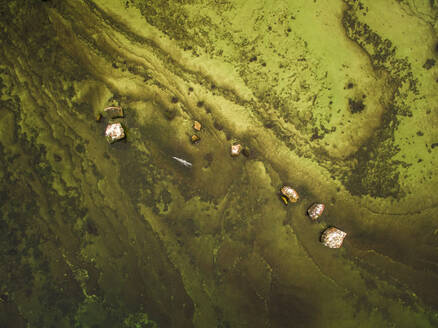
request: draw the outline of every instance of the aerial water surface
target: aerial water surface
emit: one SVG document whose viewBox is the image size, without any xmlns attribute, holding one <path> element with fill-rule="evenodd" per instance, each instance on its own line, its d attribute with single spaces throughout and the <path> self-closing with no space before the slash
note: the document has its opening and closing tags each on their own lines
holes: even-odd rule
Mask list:
<svg viewBox="0 0 438 328">
<path fill-rule="evenodd" d="M 0 328 L 108 328 L 172 327 L 225 328 L 438 327 L 438 1 L 402 0 L 62 0 L 0 0 Z M 347 233 L 341 248 L 326 248 L 320 240 L 324 230 L 333 226 Z M 105 135 L 108 123 L 123 126 L 125 138 L 111 143 Z M 295 204 L 280 196 L 282 186 L 290 186 L 300 195 Z M 324 213 L 314 221 L 306 213 L 313 203 L 325 204 Z M 108 115 L 107 107 L 123 110 L 123 115 Z M 231 157 L 231 146 L 239 144 L 240 154 Z"/>
</svg>

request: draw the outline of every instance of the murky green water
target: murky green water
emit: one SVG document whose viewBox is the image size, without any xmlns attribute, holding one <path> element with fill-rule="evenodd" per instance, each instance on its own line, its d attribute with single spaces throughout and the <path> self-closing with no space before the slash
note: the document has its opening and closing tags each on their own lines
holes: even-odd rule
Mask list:
<svg viewBox="0 0 438 328">
<path fill-rule="evenodd" d="M 438 199 L 437 195 L 438 121 L 438 3 L 434 1 L 272 0 L 258 1 L 82 0 L 46 1 L 2 0 L 0 10 L 0 327 L 280 327 L 438 327 Z M 127 138 L 110 145 L 103 136 L 109 119 L 95 120 L 107 106 L 122 106 L 126 115 L 116 120 L 124 125 Z M 348 233 L 341 249 L 325 248 L 320 241 L 321 232 L 333 225 Z M 278 193 L 284 184 L 294 186 L 301 200 L 285 207 Z M 305 212 L 314 201 L 326 204 L 323 216 L 314 223 Z M 230 157 L 230 145 L 241 142 L 246 154 Z M 183 158 L 193 164 L 189 169 L 171 157 Z M 193 130 L 194 119 L 203 124 L 200 132 Z M 193 145 L 189 138 L 196 133 L 201 141 Z"/>
</svg>

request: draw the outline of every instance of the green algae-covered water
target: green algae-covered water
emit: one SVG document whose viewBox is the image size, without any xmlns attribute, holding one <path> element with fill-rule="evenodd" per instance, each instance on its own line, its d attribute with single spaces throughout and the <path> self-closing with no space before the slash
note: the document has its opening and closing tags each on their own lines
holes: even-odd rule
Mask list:
<svg viewBox="0 0 438 328">
<path fill-rule="evenodd" d="M 139 327 L 279 327 L 438 327 L 438 321 L 438 63 L 438 1 L 412 0 L 61 0 L 0 0 L 0 327 L 60 328 Z M 116 119 L 125 129 L 126 139 L 109 145 L 104 135 L 108 120 L 103 111 L 107 106 L 121 106 L 125 117 Z M 348 233 L 340 249 L 325 248 L 319 239 L 326 227 L 336 227 Z M 299 202 L 285 206 L 278 194 L 283 185 L 290 185 L 300 194 Z M 305 213 L 313 202 L 325 203 L 325 212 L 314 222 Z M 237 157 L 230 156 L 230 146 L 239 142 L 245 151 Z M 171 158 L 179 157 L 193 164 L 189 168 Z M 192 129 L 195 119 L 203 125 L 199 132 Z M 196 145 L 190 142 L 193 133 L 201 139 Z"/>
</svg>

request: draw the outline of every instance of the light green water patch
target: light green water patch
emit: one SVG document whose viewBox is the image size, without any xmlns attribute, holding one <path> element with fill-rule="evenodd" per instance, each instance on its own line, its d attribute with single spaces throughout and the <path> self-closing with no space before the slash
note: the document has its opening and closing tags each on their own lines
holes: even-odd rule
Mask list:
<svg viewBox="0 0 438 328">
<path fill-rule="evenodd" d="M 431 151 L 430 145 L 435 133 L 433 127 L 436 119 L 431 108 L 435 108 L 436 98 L 432 90 L 436 84 L 436 68 L 430 66 L 428 70 L 424 65 L 427 59 L 435 58 L 436 32 L 430 17 L 435 15 L 433 10 L 426 16 L 413 14 L 419 5 L 407 2 L 403 2 L 392 10 L 385 10 L 384 2 L 364 2 L 363 16 L 359 19 L 369 25 L 382 37 L 388 39 L 396 50 L 396 58 L 403 59 L 409 67 L 411 80 L 415 82 L 415 88 L 409 87 L 410 82 L 405 81 L 398 91 L 399 96 L 395 100 L 398 106 L 406 108 L 410 113 L 409 115 L 401 115 L 397 117 L 398 125 L 394 135 L 394 142 L 399 150 L 394 159 L 405 163 L 397 168 L 399 172 L 401 189 L 409 195 L 421 195 L 425 202 L 434 201 L 427 196 L 431 191 L 415 183 L 415 181 L 421 181 L 427 185 L 434 185 L 435 177 L 427 167 L 432 163 L 436 163 L 436 153 Z M 424 204 L 425 207 L 429 207 L 433 203 Z M 383 14 L 376 15 L 377 11 Z M 413 29 L 412 25 L 419 26 Z M 394 74 L 400 74 L 402 70 Z"/>
</svg>

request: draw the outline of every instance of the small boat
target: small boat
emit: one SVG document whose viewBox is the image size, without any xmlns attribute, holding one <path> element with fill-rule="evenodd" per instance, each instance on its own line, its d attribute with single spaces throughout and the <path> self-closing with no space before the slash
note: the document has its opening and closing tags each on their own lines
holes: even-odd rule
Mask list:
<svg viewBox="0 0 438 328">
<path fill-rule="evenodd" d="M 190 167 L 188 168 L 192 167 L 192 163 L 189 162 L 183 159 L 176 157 L 171 157 L 186 167 Z"/>
</svg>

